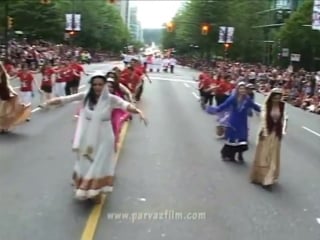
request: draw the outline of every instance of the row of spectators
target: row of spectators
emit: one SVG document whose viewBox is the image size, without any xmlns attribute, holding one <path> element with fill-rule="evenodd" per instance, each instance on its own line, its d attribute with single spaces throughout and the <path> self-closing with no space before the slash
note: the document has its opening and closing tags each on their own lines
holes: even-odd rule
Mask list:
<svg viewBox="0 0 320 240">
<path fill-rule="evenodd" d="M 248 64 L 232 62 L 225 62 L 223 64 L 231 76 L 231 79 L 237 81 L 244 81 L 255 84 L 257 91 L 266 93 L 275 87 L 279 87 L 283 89 L 284 96 L 284 100 L 296 107 L 298 107 L 304 110 L 320 114 L 320 72 L 309 72 L 302 69 L 298 71 L 293 71 L 292 67 L 288 67 L 288 69 L 283 69 L 267 66 L 260 64 Z M 177 57 L 179 64 L 193 68 L 201 71 L 204 68 L 216 68 L 217 62 L 220 67 L 222 60 L 216 61 L 214 60 L 210 61 L 197 59 L 195 58 Z"/>
</svg>

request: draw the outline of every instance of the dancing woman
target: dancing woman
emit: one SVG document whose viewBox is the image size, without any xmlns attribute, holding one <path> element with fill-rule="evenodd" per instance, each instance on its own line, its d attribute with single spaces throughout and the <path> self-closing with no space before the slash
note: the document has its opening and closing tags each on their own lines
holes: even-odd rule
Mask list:
<svg viewBox="0 0 320 240">
<path fill-rule="evenodd" d="M 261 184 L 263 188 L 271 189 L 272 185 L 276 182 L 279 176 L 281 142 L 283 135 L 286 131 L 287 123 L 287 117 L 285 113 L 285 103 L 281 101 L 282 97 L 282 89 L 273 89 L 268 96 L 262 109 L 261 116 L 261 127 L 259 133 L 259 137 L 254 159 L 253 165 L 251 173 L 250 179 L 252 183 Z"/>
<path fill-rule="evenodd" d="M 18 94 L 14 91 L 9 82 L 9 77 L 2 63 L 0 63 L 0 132 L 3 133 L 7 132 L 13 127 L 23 123 L 30 117 L 31 113 L 31 106 L 29 105 L 20 104 Z"/>
<path fill-rule="evenodd" d="M 247 93 L 245 85 L 242 81 L 237 86 L 234 93 L 223 103 L 216 107 L 207 107 L 207 113 L 212 114 L 230 109 L 230 114 L 227 121 L 228 121 L 225 134 L 226 141 L 221 151 L 221 156 L 224 161 L 235 161 L 235 156 L 238 152 L 238 160 L 241 164 L 244 161 L 242 153 L 249 149 L 248 148 L 248 109 L 252 108 L 256 111 L 260 112 L 260 107 L 251 100 Z"/>
<path fill-rule="evenodd" d="M 73 149 L 77 154 L 77 159 L 75 164 L 73 177 L 75 189 L 75 197 L 80 200 L 92 199 L 99 203 L 103 192 L 108 192 L 112 191 L 113 185 L 113 180 L 115 164 L 114 153 L 114 136 L 111 121 L 111 113 L 113 109 L 120 108 L 129 112 L 139 115 L 146 125 L 146 119 L 142 111 L 126 101 L 117 96 L 110 94 L 106 83 L 107 81 L 104 73 L 95 73 L 90 81 L 90 87 L 88 93 L 80 93 L 64 97 L 55 98 L 47 102 L 48 105 L 55 105 L 79 100 L 83 100 L 84 106 L 81 110 L 76 129 L 73 145 Z"/>
</svg>

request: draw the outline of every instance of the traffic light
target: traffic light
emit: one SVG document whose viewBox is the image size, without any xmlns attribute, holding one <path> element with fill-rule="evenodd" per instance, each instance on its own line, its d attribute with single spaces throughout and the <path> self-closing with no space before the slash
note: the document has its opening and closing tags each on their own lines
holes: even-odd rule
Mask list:
<svg viewBox="0 0 320 240">
<path fill-rule="evenodd" d="M 230 44 L 226 43 L 224 45 L 225 50 L 228 50 L 230 46 Z"/>
<path fill-rule="evenodd" d="M 42 2 L 40 3 L 46 5 L 51 4 L 51 0 L 43 0 L 39 1 Z"/>
<path fill-rule="evenodd" d="M 70 31 L 69 34 L 70 36 L 74 36 L 75 35 L 75 31 Z"/>
<path fill-rule="evenodd" d="M 207 25 L 203 25 L 201 28 L 201 34 L 205 36 L 208 35 L 209 30 L 209 26 Z"/>
<path fill-rule="evenodd" d="M 14 19 L 12 17 L 8 16 L 7 19 L 7 25 L 8 29 L 12 29 L 14 24 Z"/>
<path fill-rule="evenodd" d="M 173 32 L 173 29 L 174 27 L 172 22 L 168 22 L 166 25 L 167 31 L 169 32 Z"/>
</svg>

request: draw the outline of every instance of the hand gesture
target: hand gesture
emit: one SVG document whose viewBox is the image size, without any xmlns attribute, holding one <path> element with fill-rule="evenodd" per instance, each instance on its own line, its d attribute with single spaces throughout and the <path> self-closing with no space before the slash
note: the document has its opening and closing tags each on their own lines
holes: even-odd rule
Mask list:
<svg viewBox="0 0 320 240">
<path fill-rule="evenodd" d="M 141 122 L 142 120 L 146 127 L 148 125 L 148 121 L 142 112 L 140 112 L 139 115 Z"/>
</svg>

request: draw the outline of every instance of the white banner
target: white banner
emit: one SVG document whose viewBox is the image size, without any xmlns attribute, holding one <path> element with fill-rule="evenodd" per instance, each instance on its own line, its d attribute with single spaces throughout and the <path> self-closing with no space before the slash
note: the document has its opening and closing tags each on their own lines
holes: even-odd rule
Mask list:
<svg viewBox="0 0 320 240">
<path fill-rule="evenodd" d="M 65 14 L 66 22 L 65 30 L 68 31 L 81 31 L 81 15 L 79 14 Z"/>
<path fill-rule="evenodd" d="M 313 10 L 312 19 L 312 29 L 315 30 L 320 30 L 320 0 L 314 0 Z"/>
<path fill-rule="evenodd" d="M 81 31 L 81 15 L 79 14 L 74 14 L 74 21 L 73 30 L 76 31 Z"/>
<path fill-rule="evenodd" d="M 226 40 L 225 42 L 228 43 L 233 43 L 234 34 L 235 28 L 233 27 L 227 27 Z"/>
<path fill-rule="evenodd" d="M 219 36 L 218 43 L 225 43 L 225 37 L 227 29 L 228 28 L 224 26 L 220 26 L 222 27 L 219 27 Z"/>
<path fill-rule="evenodd" d="M 230 27 L 222 26 L 220 27 L 219 28 L 219 36 L 218 43 L 233 43 L 234 33 L 235 29 L 234 27 Z"/>
<path fill-rule="evenodd" d="M 296 54 L 292 53 L 290 57 L 290 61 L 293 62 L 300 62 L 300 59 L 301 55 L 300 54 Z"/>
<path fill-rule="evenodd" d="M 282 57 L 289 57 L 289 48 L 282 48 L 282 55 L 281 53 Z"/>
<path fill-rule="evenodd" d="M 65 14 L 65 18 L 66 22 L 65 29 L 67 31 L 71 31 L 73 30 L 72 21 L 72 14 Z"/>
</svg>

